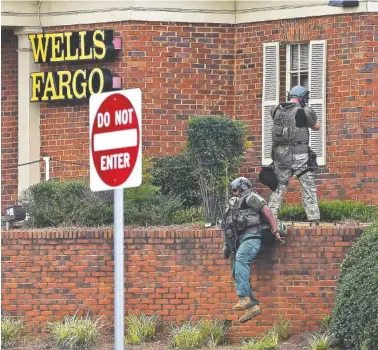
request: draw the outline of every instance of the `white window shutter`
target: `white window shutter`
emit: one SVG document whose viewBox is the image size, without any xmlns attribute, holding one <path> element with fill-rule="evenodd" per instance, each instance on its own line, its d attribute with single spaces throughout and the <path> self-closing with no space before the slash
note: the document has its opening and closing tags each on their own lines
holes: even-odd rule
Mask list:
<svg viewBox="0 0 378 350">
<path fill-rule="evenodd" d="M 314 131 L 310 130 L 310 144 L 311 148 L 318 156 L 317 161 L 319 165 L 325 165 L 326 161 L 326 56 L 326 40 L 319 40 L 317 41 L 311 41 L 310 45 L 309 76 L 309 83 L 310 97 L 309 106 L 313 109 L 317 116 L 317 122 L 320 126 L 320 131 Z"/>
<path fill-rule="evenodd" d="M 262 104 L 262 116 L 263 114 L 262 123 L 262 165 L 269 165 L 272 161 L 271 157 L 272 141 L 271 133 L 273 122 L 270 112 L 272 108 L 279 104 L 280 77 L 279 46 L 279 42 L 273 43 L 263 43 L 263 81 Z"/>
</svg>

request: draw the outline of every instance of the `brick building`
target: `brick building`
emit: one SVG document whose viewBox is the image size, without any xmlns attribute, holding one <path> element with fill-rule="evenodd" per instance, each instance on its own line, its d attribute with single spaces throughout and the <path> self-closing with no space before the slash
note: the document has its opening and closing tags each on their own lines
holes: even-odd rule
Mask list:
<svg viewBox="0 0 378 350">
<path fill-rule="evenodd" d="M 318 192 L 320 199 L 350 199 L 378 205 L 378 120 L 376 102 L 378 60 L 378 1 L 336 1 L 338 7 L 327 1 L 230 1 L 219 2 L 159 1 L 154 2 L 142 1 L 104 2 L 2 1 L 1 75 L 2 83 L 1 124 L 2 128 L 2 207 L 14 203 L 22 190 L 44 178 L 44 163 L 16 166 L 48 156 L 52 158 L 49 176 L 63 180 L 82 178 L 88 175 L 89 156 L 88 125 L 88 98 L 33 102 L 32 74 L 38 72 L 75 71 L 98 68 L 110 70 L 113 78 L 121 78 L 123 88 L 141 88 L 143 95 L 143 147 L 154 156 L 161 156 L 180 152 L 185 140 L 186 123 L 189 116 L 215 114 L 243 120 L 248 126 L 248 139 L 254 143 L 246 154 L 241 173 L 254 180 L 261 166 L 270 162 L 269 128 L 271 121 L 268 113 L 272 105 L 283 99 L 290 87 L 299 83 L 308 87 L 311 92 L 311 105 L 318 114 L 321 130 L 311 135 L 312 148 L 319 154 Z M 113 61 L 53 62 L 35 63 L 29 34 L 56 33 L 67 39 L 64 33 L 103 30 L 110 30 L 123 44 Z M 294 180 L 285 199 L 291 202 L 300 201 L 297 184 Z"/>
</svg>

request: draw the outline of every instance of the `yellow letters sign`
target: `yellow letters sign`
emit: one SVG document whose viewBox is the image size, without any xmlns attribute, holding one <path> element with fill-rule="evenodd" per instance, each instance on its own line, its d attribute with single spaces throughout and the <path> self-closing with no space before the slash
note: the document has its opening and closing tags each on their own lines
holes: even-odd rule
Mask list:
<svg viewBox="0 0 378 350">
<path fill-rule="evenodd" d="M 71 62 L 90 61 L 114 60 L 116 51 L 113 42 L 113 30 L 105 30 L 85 31 L 75 32 L 30 34 L 29 38 L 35 63 Z M 30 100 L 33 102 L 55 101 L 69 99 L 80 99 L 87 98 L 93 94 L 112 90 L 113 81 L 111 72 L 107 69 L 93 68 L 95 69 L 79 69 L 73 72 L 64 70 L 55 72 L 36 72 L 31 74 L 32 86 L 32 95 Z"/>
</svg>

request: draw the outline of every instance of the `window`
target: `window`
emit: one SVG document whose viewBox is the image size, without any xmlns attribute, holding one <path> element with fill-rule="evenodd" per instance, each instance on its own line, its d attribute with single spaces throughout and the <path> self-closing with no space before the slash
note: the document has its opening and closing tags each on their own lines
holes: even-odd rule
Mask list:
<svg viewBox="0 0 378 350">
<path fill-rule="evenodd" d="M 287 45 L 287 86 L 286 90 L 289 91 L 293 87 L 297 85 L 301 85 L 308 89 L 309 69 L 309 63 L 308 59 L 309 53 L 309 44 L 293 44 L 293 45 Z"/>
<path fill-rule="evenodd" d="M 297 43 L 286 46 L 286 92 L 296 85 L 302 85 L 310 90 L 310 98 L 309 105 L 315 112 L 317 116 L 317 122 L 320 126 L 320 131 L 314 131 L 310 130 L 310 146 L 317 155 L 319 165 L 325 165 L 326 154 L 325 149 L 326 142 L 325 138 L 326 134 L 325 130 L 326 124 L 325 106 L 326 62 L 326 40 L 319 40 L 306 43 Z M 273 124 L 272 119 L 270 114 L 270 110 L 279 103 L 280 89 L 280 47 L 278 42 L 274 43 L 265 43 L 263 49 L 263 70 L 262 127 L 262 165 L 268 165 L 272 162 L 271 155 L 272 144 L 271 129 Z"/>
</svg>

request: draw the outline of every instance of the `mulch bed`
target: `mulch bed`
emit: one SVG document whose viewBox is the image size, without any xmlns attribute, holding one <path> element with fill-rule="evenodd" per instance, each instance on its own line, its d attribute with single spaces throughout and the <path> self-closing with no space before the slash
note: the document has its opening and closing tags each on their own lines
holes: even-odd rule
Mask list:
<svg viewBox="0 0 378 350">
<path fill-rule="evenodd" d="M 60 350 L 57 346 L 56 347 L 48 337 L 33 337 L 29 336 L 21 339 L 17 344 L 9 349 L 16 350 Z M 146 343 L 138 345 L 133 345 L 125 344 L 125 349 L 130 350 L 168 350 L 168 344 L 163 341 L 156 341 L 158 342 Z M 303 350 L 304 346 L 304 343 L 301 335 L 294 335 L 286 341 L 281 343 L 278 350 Z M 113 335 L 107 334 L 103 334 L 98 345 L 94 346 L 89 350 L 114 350 Z M 230 345 L 218 346 L 216 349 L 223 350 L 235 350 L 236 344 Z M 199 350 L 204 350 L 209 348 L 203 348 Z"/>
</svg>

